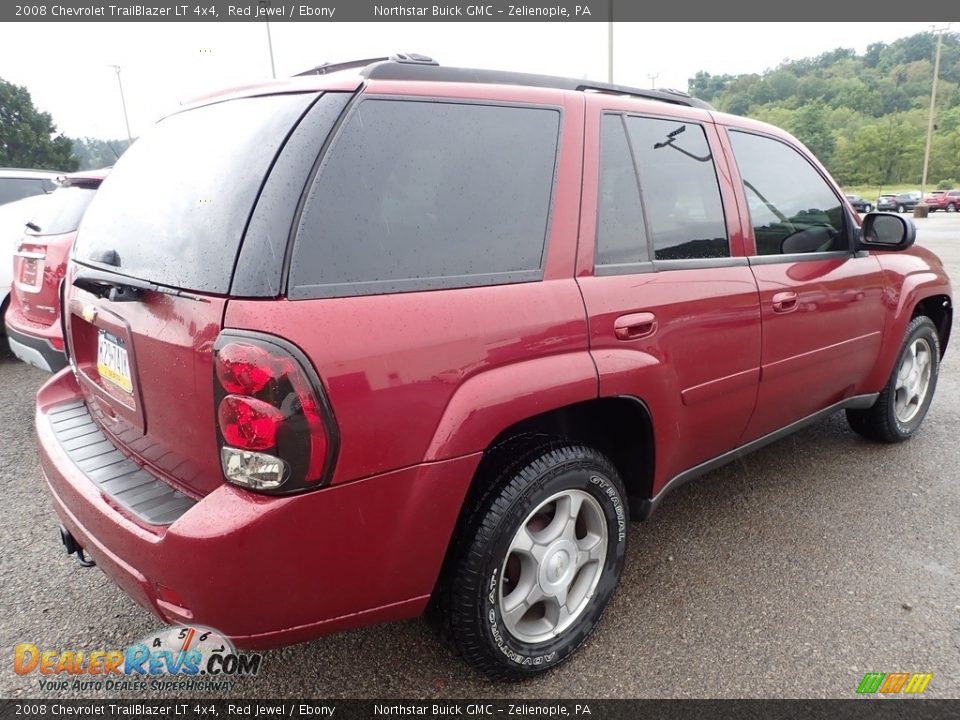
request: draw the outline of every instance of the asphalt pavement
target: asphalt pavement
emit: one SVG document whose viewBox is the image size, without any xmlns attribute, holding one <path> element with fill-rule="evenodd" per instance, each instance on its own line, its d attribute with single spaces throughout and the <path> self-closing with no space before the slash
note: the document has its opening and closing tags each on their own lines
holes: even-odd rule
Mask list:
<svg viewBox="0 0 960 720">
<path fill-rule="evenodd" d="M 266 653 L 259 677 L 241 680 L 225 697 L 502 698 L 851 697 L 865 672 L 933 672 L 926 697 L 960 697 L 960 366 L 960 336 L 947 351 L 933 405 L 920 433 L 904 445 L 888 446 L 866 443 L 848 429 L 841 413 L 675 491 L 647 523 L 632 523 L 625 574 L 601 625 L 572 661 L 539 679 L 506 686 L 487 683 L 458 659 L 423 619 L 370 628 Z M 4 509 L 0 520 L 0 697 L 87 697 L 123 695 L 116 692 L 41 692 L 36 673 L 22 678 L 13 672 L 13 646 L 26 641 L 45 649 L 76 650 L 123 648 L 159 628 L 159 622 L 127 597 L 97 569 L 85 569 L 63 554 L 56 532 L 58 523 L 40 478 L 32 427 L 33 395 L 48 376 L 4 354 L 0 354 L 0 484 Z M 937 252 L 960 285 L 960 215 L 939 213 L 919 222 L 918 242 Z M 150 693 L 159 700 L 173 695 Z"/>
</svg>

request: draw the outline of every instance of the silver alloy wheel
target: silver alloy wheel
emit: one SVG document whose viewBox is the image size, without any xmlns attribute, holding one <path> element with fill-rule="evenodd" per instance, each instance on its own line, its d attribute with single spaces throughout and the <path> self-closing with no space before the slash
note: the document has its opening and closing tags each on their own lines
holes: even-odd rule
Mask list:
<svg viewBox="0 0 960 720">
<path fill-rule="evenodd" d="M 599 502 L 590 494 L 582 490 L 570 489 L 555 494 L 542 503 L 524 520 L 511 542 L 503 563 L 499 593 L 499 608 L 505 627 L 514 638 L 530 644 L 541 643 L 555 638 L 574 623 L 588 605 L 602 575 L 608 547 L 607 523 Z"/>
<path fill-rule="evenodd" d="M 897 419 L 902 423 L 908 423 L 916 416 L 925 401 L 930 385 L 933 363 L 931 344 L 924 338 L 917 338 L 910 345 L 901 363 L 897 376 L 894 399 L 894 409 Z"/>
</svg>

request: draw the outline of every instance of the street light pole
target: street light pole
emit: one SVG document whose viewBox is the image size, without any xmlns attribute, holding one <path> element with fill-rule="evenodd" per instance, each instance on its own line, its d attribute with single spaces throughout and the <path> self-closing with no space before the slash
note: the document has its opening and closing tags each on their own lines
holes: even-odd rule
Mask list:
<svg viewBox="0 0 960 720">
<path fill-rule="evenodd" d="M 946 28 L 932 29 L 937 35 L 937 42 L 935 55 L 934 72 L 928 121 L 921 186 L 921 196 L 925 195 L 928 176 L 929 160 L 931 147 L 935 113 L 937 87 L 942 46 L 943 34 L 948 27 Z"/>
<path fill-rule="evenodd" d="M 276 80 L 276 74 L 271 34 L 269 22 L 265 22 L 268 46 L 270 59 L 272 78 Z"/>
<path fill-rule="evenodd" d="M 607 36 L 607 82 L 613 84 L 614 64 L 614 35 L 613 10 L 614 0 L 609 0 L 608 5 L 609 21 L 608 19 Z"/>
<path fill-rule="evenodd" d="M 121 67 L 118 65 L 108 65 L 115 70 L 117 78 L 125 124 L 128 140 L 128 146 L 133 144 L 132 135 L 130 128 L 126 104 L 122 85 L 121 74 Z"/>
<path fill-rule="evenodd" d="M 646 76 L 650 79 L 651 83 L 651 89 L 655 89 L 656 78 L 657 80 L 658 76 L 659 78 L 660 72 L 653 74 L 649 74 Z"/>
</svg>

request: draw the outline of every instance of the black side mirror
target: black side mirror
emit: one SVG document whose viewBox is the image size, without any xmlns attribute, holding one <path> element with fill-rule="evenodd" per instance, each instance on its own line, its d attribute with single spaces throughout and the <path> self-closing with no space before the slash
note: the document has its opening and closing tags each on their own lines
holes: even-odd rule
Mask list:
<svg viewBox="0 0 960 720">
<path fill-rule="evenodd" d="M 864 216 L 858 245 L 860 249 L 879 249 L 895 251 L 908 249 L 914 244 L 916 237 L 916 228 L 911 219 L 896 213 L 872 212 Z"/>
</svg>

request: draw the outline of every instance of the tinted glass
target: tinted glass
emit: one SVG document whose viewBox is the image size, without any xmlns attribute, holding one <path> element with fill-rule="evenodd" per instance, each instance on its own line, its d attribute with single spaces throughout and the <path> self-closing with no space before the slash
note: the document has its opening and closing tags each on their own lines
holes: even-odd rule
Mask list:
<svg viewBox="0 0 960 720">
<path fill-rule="evenodd" d="M 45 192 L 43 181 L 41 179 L 9 178 L 0 178 L 0 204 L 11 202 L 35 195 L 41 194 Z"/>
<path fill-rule="evenodd" d="M 330 148 L 308 197 L 297 236 L 291 272 L 291 297 L 352 295 L 521 281 L 540 278 L 561 115 L 556 110 L 412 101 L 366 100 L 357 107 Z"/>
<path fill-rule="evenodd" d="M 84 217 L 76 244 L 77 260 L 96 263 L 112 250 L 119 258 L 118 272 L 168 286 L 212 293 L 227 293 L 242 234 L 267 170 L 285 137 L 315 95 L 278 95 L 226 101 L 176 114 L 159 122 L 124 153 L 97 194 Z"/>
<path fill-rule="evenodd" d="M 625 264 L 649 261 L 649 252 L 636 173 L 621 115 L 606 115 L 602 118 L 596 261 L 597 265 Z"/>
<path fill-rule="evenodd" d="M 47 235 L 68 233 L 76 230 L 85 211 L 96 193 L 96 188 L 89 186 L 74 185 L 62 187 L 53 192 L 48 200 L 44 202 L 37 214 L 32 218 L 31 222 L 40 228 L 39 234 Z"/>
<path fill-rule="evenodd" d="M 726 257 L 730 255 L 723 208 L 714 163 L 704 130 L 701 126 L 680 121 L 627 117 L 626 121 L 639 170 L 645 212 L 653 243 L 655 258 L 664 260 Z"/>
<path fill-rule="evenodd" d="M 800 153 L 782 142 L 761 136 L 731 131 L 730 136 L 748 202 L 758 253 L 762 255 L 816 252 L 848 249 L 841 202 L 824 179 Z"/>
</svg>

